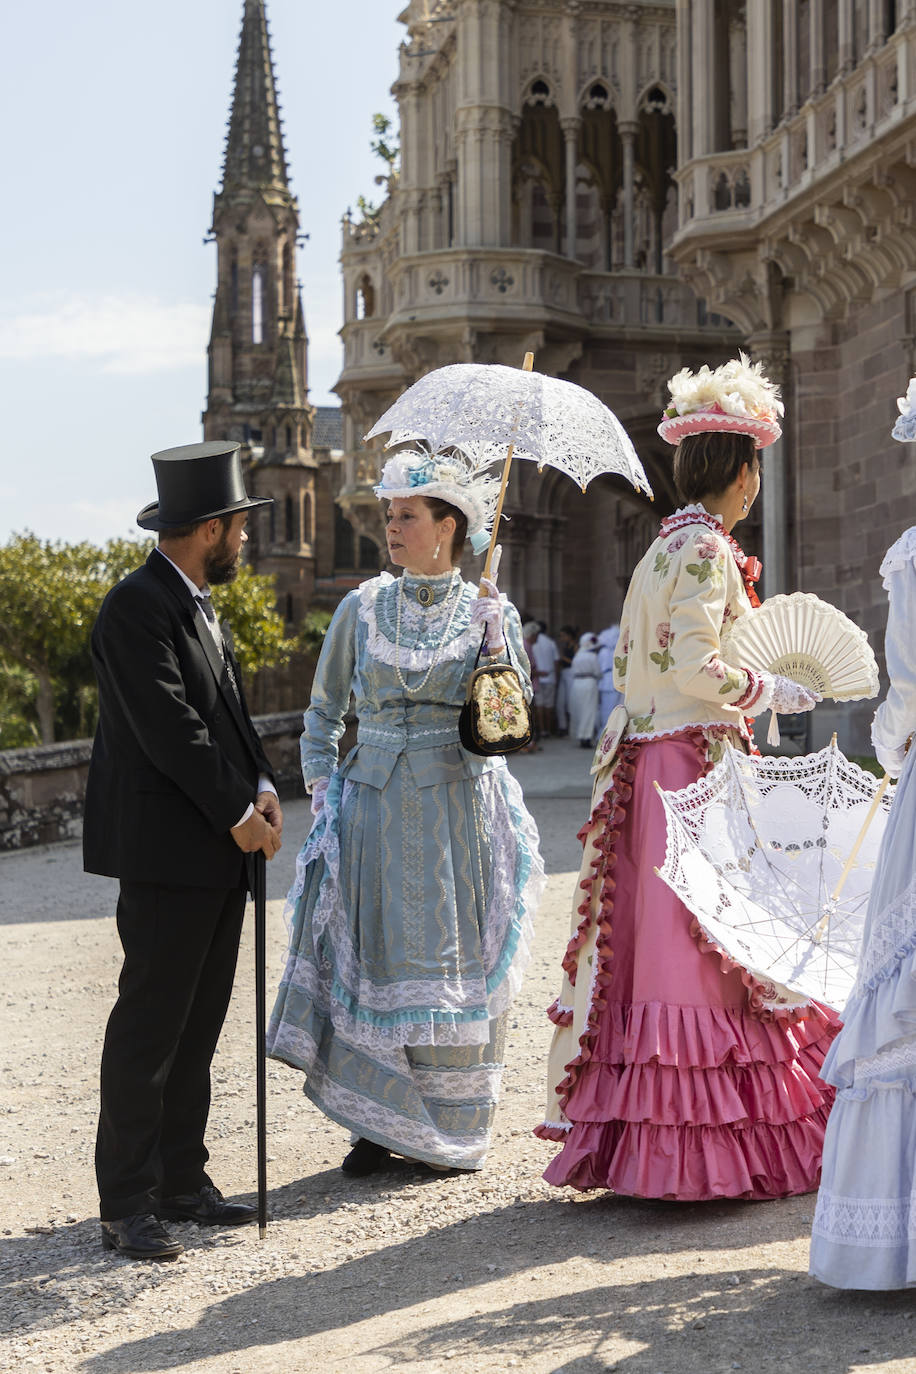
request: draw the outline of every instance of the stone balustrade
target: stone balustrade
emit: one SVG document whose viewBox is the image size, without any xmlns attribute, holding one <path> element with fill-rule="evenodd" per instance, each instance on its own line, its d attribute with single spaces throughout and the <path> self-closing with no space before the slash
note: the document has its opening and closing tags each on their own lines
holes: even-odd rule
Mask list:
<svg viewBox="0 0 916 1374">
<path fill-rule="evenodd" d="M 517 325 L 528 320 L 552 323 L 577 333 L 606 325 L 614 330 L 653 327 L 703 329 L 709 322 L 691 290 L 674 275 L 658 275 L 632 269 L 613 272 L 591 271 L 576 262 L 551 253 L 524 249 L 462 248 L 423 253 L 399 259 L 389 270 L 394 301 L 392 313 L 385 319 L 350 320 L 344 327 L 345 375 L 349 380 L 364 370 L 378 371 L 388 363 L 389 337 L 402 327 L 421 328 L 425 320 L 440 326 L 452 317 L 456 322 L 500 318 Z"/>
<path fill-rule="evenodd" d="M 750 147 L 693 158 L 674 175 L 679 187 L 679 235 L 702 233 L 710 220 L 718 222 L 720 231 L 755 227 L 763 217 L 802 192 L 829 180 L 854 156 L 894 129 L 912 109 L 916 71 L 916 28 L 910 26 L 895 33 L 884 47 L 836 78 L 825 91 L 810 97 L 798 110 L 786 115 L 773 130 Z"/>
<path fill-rule="evenodd" d="M 76 838 L 81 832 L 83 802 L 92 740 L 80 740 L 0 752 L 0 852 Z M 256 717 L 254 722 L 275 772 L 281 799 L 302 795 L 299 755 L 299 738 L 302 728 L 302 713 L 296 712 Z"/>
</svg>

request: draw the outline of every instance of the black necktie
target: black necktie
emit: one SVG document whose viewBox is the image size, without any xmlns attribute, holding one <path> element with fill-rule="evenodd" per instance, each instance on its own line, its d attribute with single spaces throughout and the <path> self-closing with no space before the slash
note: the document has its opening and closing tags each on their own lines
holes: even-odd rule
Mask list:
<svg viewBox="0 0 916 1374">
<path fill-rule="evenodd" d="M 217 621 L 212 601 L 209 595 L 196 595 L 195 599 L 210 625 L 215 627 L 215 632 L 208 630 L 217 647 L 226 670 L 229 681 L 237 700 L 241 705 L 241 695 L 231 662 L 225 651 L 225 647 L 221 630 Z"/>
</svg>

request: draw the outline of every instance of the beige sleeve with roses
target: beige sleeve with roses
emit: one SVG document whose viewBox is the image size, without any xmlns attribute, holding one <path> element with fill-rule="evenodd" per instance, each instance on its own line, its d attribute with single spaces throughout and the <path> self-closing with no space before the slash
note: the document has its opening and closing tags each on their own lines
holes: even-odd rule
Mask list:
<svg viewBox="0 0 916 1374">
<path fill-rule="evenodd" d="M 673 556 L 670 573 L 674 584 L 669 603 L 672 668 L 677 687 L 683 695 L 722 705 L 737 705 L 747 694 L 752 684 L 747 671 L 727 665 L 720 657 L 720 637 L 727 604 L 743 594 L 738 585 L 739 576 L 730 552 L 714 533 L 705 530 L 690 531 L 688 539 Z"/>
</svg>

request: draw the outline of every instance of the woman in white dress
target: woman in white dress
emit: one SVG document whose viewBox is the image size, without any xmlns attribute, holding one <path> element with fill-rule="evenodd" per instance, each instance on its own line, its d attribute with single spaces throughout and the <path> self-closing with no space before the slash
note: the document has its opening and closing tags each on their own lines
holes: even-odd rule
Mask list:
<svg viewBox="0 0 916 1374">
<path fill-rule="evenodd" d="M 871 894 L 856 986 L 844 1014 L 844 1027 L 825 1060 L 822 1077 L 839 1088 L 825 1137 L 822 1180 L 814 1218 L 810 1273 L 833 1287 L 879 1290 L 916 1286 L 916 749 L 906 751 L 916 723 L 916 527 L 909 528 L 887 552 L 880 569 L 890 600 L 885 646 L 890 688 L 872 723 L 872 740 L 879 763 L 899 782 L 881 847 Z M 893 434 L 902 441 L 916 440 L 916 380 L 912 378 Z"/>
<path fill-rule="evenodd" d="M 598 705 L 598 685 L 601 674 L 597 655 L 598 639 L 595 634 L 588 632 L 580 637 L 578 649 L 572 660 L 569 708 L 570 721 L 569 734 L 578 740 L 581 747 L 590 748 L 594 742 Z"/>
</svg>

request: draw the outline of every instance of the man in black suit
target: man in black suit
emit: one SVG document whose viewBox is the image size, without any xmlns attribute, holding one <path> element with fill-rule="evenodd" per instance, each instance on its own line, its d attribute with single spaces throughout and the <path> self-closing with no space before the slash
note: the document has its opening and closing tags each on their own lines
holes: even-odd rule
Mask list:
<svg viewBox="0 0 916 1374">
<path fill-rule="evenodd" d="M 153 454 L 159 500 L 139 513 L 138 525 L 159 532 L 159 543 L 144 564 L 107 593 L 93 632 L 92 651 L 99 687 L 99 720 L 88 776 L 84 829 L 84 868 L 121 879 L 116 920 L 124 951 L 118 998 L 107 1025 L 101 1068 L 101 1107 L 96 1150 L 103 1246 L 131 1258 L 174 1259 L 183 1249 L 162 1226 L 162 1218 L 231 1225 L 253 1220 L 256 1208 L 226 1201 L 207 1174 L 204 1136 L 210 1101 L 210 1066 L 231 995 L 248 884 L 245 856 L 261 851 L 269 860 L 280 847 L 282 817 L 269 765 L 247 711 L 238 666 L 209 604 L 209 585 L 231 581 L 236 574 L 249 509 L 267 502 L 248 498 L 245 490 L 237 444 L 209 442 Z"/>
</svg>

